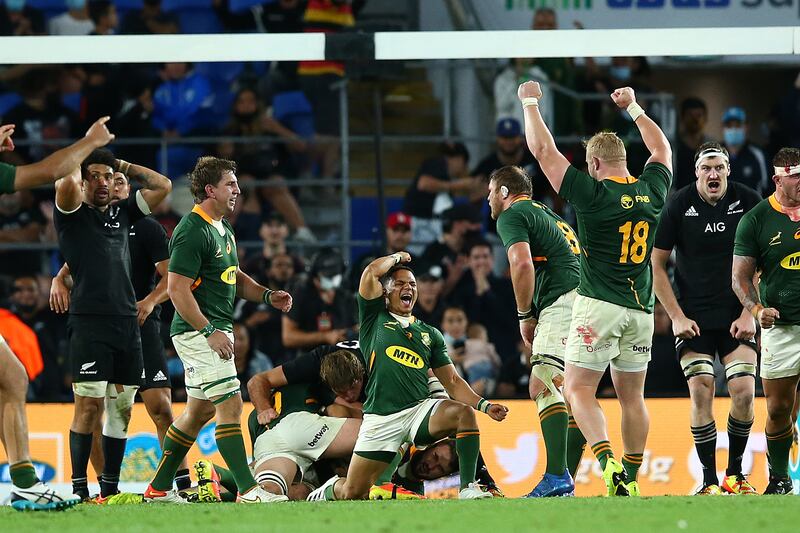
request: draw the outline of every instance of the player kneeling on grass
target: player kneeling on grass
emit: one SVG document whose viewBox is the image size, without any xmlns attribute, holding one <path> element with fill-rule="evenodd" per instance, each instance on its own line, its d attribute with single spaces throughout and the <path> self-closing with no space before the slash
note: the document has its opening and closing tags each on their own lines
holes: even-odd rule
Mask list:
<svg viewBox="0 0 800 533">
<path fill-rule="evenodd" d="M 417 286 L 413 271 L 406 265 L 412 258 L 407 252 L 399 252 L 374 260 L 362 273 L 358 294 L 361 349 L 367 357 L 369 378 L 363 420 L 346 478 L 333 477 L 309 495 L 308 500 L 364 499 L 380 474 L 395 457 L 397 451 L 404 442 L 426 445 L 456 433 L 461 481 L 460 499 L 492 498 L 475 483 L 476 465 L 480 447 L 479 432 L 472 406 L 499 421 L 505 419 L 507 408 L 479 397 L 457 373 L 447 354 L 444 340 L 440 331 L 414 318 L 411 313 L 417 298 Z M 429 399 L 428 375 L 430 367 L 454 400 Z"/>
</svg>

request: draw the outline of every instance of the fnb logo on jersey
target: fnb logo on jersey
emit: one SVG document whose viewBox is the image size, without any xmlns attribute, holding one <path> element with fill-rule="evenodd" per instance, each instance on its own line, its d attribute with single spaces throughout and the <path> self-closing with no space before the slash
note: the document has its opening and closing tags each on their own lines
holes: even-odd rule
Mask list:
<svg viewBox="0 0 800 533">
<path fill-rule="evenodd" d="M 236 285 L 236 276 L 237 266 L 230 266 L 221 273 L 220 278 L 224 283 L 231 285 Z"/>
<path fill-rule="evenodd" d="M 422 357 L 410 349 L 401 346 L 393 345 L 386 348 L 385 352 L 388 357 L 401 364 L 408 367 L 418 369 L 422 368 L 425 365 Z"/>
<path fill-rule="evenodd" d="M 784 269 L 795 270 L 800 270 L 800 252 L 796 252 L 785 257 L 781 260 L 780 264 Z"/>
</svg>

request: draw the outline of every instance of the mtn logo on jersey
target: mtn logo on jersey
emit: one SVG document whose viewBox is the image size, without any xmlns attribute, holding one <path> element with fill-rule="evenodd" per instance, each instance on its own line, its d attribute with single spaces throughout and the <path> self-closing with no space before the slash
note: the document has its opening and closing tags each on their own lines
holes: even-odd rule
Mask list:
<svg viewBox="0 0 800 533">
<path fill-rule="evenodd" d="M 689 217 L 695 217 L 699 216 L 699 214 L 694 207 L 695 206 L 690 206 L 688 210 L 684 213 L 684 216 Z"/>
<path fill-rule="evenodd" d="M 785 269 L 792 270 L 800 270 L 800 252 L 796 252 L 783 258 L 780 263 L 781 267 Z"/>
<path fill-rule="evenodd" d="M 424 366 L 424 361 L 422 357 L 415 352 L 402 346 L 393 345 L 386 348 L 385 352 L 388 357 L 397 362 L 403 365 L 411 368 L 420 369 Z"/>
<path fill-rule="evenodd" d="M 220 278 L 223 282 L 229 285 L 236 285 L 236 276 L 237 266 L 230 266 L 221 273 Z"/>
<path fill-rule="evenodd" d="M 741 213 L 745 210 L 743 208 L 737 209 L 736 208 L 740 205 L 741 201 L 742 200 L 737 200 L 728 206 L 727 213 L 728 215 Z"/>
</svg>

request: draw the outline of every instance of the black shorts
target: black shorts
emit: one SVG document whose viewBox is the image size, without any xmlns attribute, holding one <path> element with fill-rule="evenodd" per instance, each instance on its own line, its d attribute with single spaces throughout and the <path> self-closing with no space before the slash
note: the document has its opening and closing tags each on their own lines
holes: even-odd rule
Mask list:
<svg viewBox="0 0 800 533">
<path fill-rule="evenodd" d="M 734 339 L 728 330 L 716 329 L 718 330 L 703 330 L 702 334 L 691 339 L 682 339 L 676 338 L 675 346 L 677 358 L 679 362 L 685 349 L 701 354 L 709 355 L 713 357 L 718 356 L 720 360 L 734 351 L 741 345 L 747 346 L 751 348 L 757 353 L 757 346 L 754 340 L 746 341 Z"/>
<path fill-rule="evenodd" d="M 140 328 L 144 368 L 144 376 L 143 383 L 140 390 L 146 390 L 156 388 L 170 388 L 171 384 L 167 367 L 166 356 L 160 332 L 161 323 L 159 319 L 148 318 Z"/>
<path fill-rule="evenodd" d="M 74 382 L 88 382 L 105 381 L 115 384 L 140 386 L 142 382 L 143 365 L 142 348 L 139 328 L 136 317 L 111 317 L 88 315 L 70 315 L 67 324 L 72 377 Z"/>
</svg>

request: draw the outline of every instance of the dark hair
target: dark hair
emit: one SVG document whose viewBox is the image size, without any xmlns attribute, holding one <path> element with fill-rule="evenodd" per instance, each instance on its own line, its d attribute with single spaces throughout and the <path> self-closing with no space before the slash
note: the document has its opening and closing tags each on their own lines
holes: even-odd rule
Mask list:
<svg viewBox="0 0 800 533">
<path fill-rule="evenodd" d="M 695 97 L 688 97 L 682 101 L 680 108 L 680 114 L 682 115 L 688 111 L 694 109 L 701 109 L 707 113 L 707 108 L 706 104 L 702 99 Z"/>
<path fill-rule="evenodd" d="M 773 166 L 778 167 L 794 166 L 800 164 L 800 149 L 791 147 L 783 147 L 774 155 L 772 162 Z"/>
<path fill-rule="evenodd" d="M 358 380 L 364 378 L 365 371 L 364 366 L 359 358 L 352 351 L 345 349 L 340 349 L 325 355 L 322 359 L 320 366 L 320 376 L 325 383 L 335 392 L 345 389 L 351 386 Z"/>
<path fill-rule="evenodd" d="M 228 160 L 209 156 L 199 157 L 194 168 L 189 175 L 190 189 L 196 203 L 200 203 L 208 198 L 205 188 L 208 185 L 216 186 L 221 180 L 224 173 L 235 173 L 237 169 L 235 162 Z"/>
<path fill-rule="evenodd" d="M 113 4 L 110 0 L 93 0 L 88 2 L 88 14 L 91 20 L 97 25 L 102 17 L 107 16 Z"/>
<path fill-rule="evenodd" d="M 409 266 L 405 264 L 397 264 L 390 268 L 379 280 L 381 284 L 385 289 L 388 282 L 392 280 L 394 273 L 403 270 L 407 270 L 414 276 L 414 270 Z"/>
<path fill-rule="evenodd" d="M 493 247 L 488 241 L 481 237 L 470 240 L 467 242 L 464 248 L 464 252 L 468 257 L 474 248 L 479 247 L 485 247 L 492 251 Z"/>
<path fill-rule="evenodd" d="M 88 178 L 88 168 L 90 165 L 97 164 L 106 165 L 116 171 L 116 159 L 113 153 L 109 150 L 105 148 L 99 148 L 92 151 L 89 155 L 81 164 L 81 175 L 84 180 Z"/>
<path fill-rule="evenodd" d="M 527 194 L 532 195 L 532 181 L 529 175 L 521 167 L 508 165 L 495 170 L 490 174 L 489 181 L 494 181 L 496 189 L 502 186 L 508 187 L 509 195 Z"/>
<path fill-rule="evenodd" d="M 451 474 L 457 472 L 459 469 L 458 455 L 456 451 L 456 440 L 452 438 L 448 438 L 437 443 L 423 450 L 418 450 L 411 455 L 410 464 L 412 472 L 416 474 L 416 470 L 417 466 L 427 452 L 438 446 L 445 446 L 449 448 L 451 453 L 450 457 L 450 461 L 446 468 L 447 468 L 447 474 Z"/>
<path fill-rule="evenodd" d="M 466 163 L 468 162 L 470 156 L 468 150 L 464 144 L 460 142 L 454 142 L 446 141 L 440 145 L 440 152 L 443 156 L 448 157 L 462 157 Z"/>
<path fill-rule="evenodd" d="M 724 154 L 729 158 L 729 152 L 723 145 L 718 142 L 712 141 L 702 143 L 695 153 L 694 157 L 694 161 L 697 162 L 704 152 L 713 151 L 718 151 Z"/>
<path fill-rule="evenodd" d="M 444 315 L 447 311 L 452 310 L 458 311 L 463 312 L 468 323 L 469 321 L 468 317 L 466 317 L 466 310 L 462 307 L 456 304 L 451 303 L 446 305 L 445 306 L 442 312 L 442 317 L 444 317 Z"/>
</svg>

